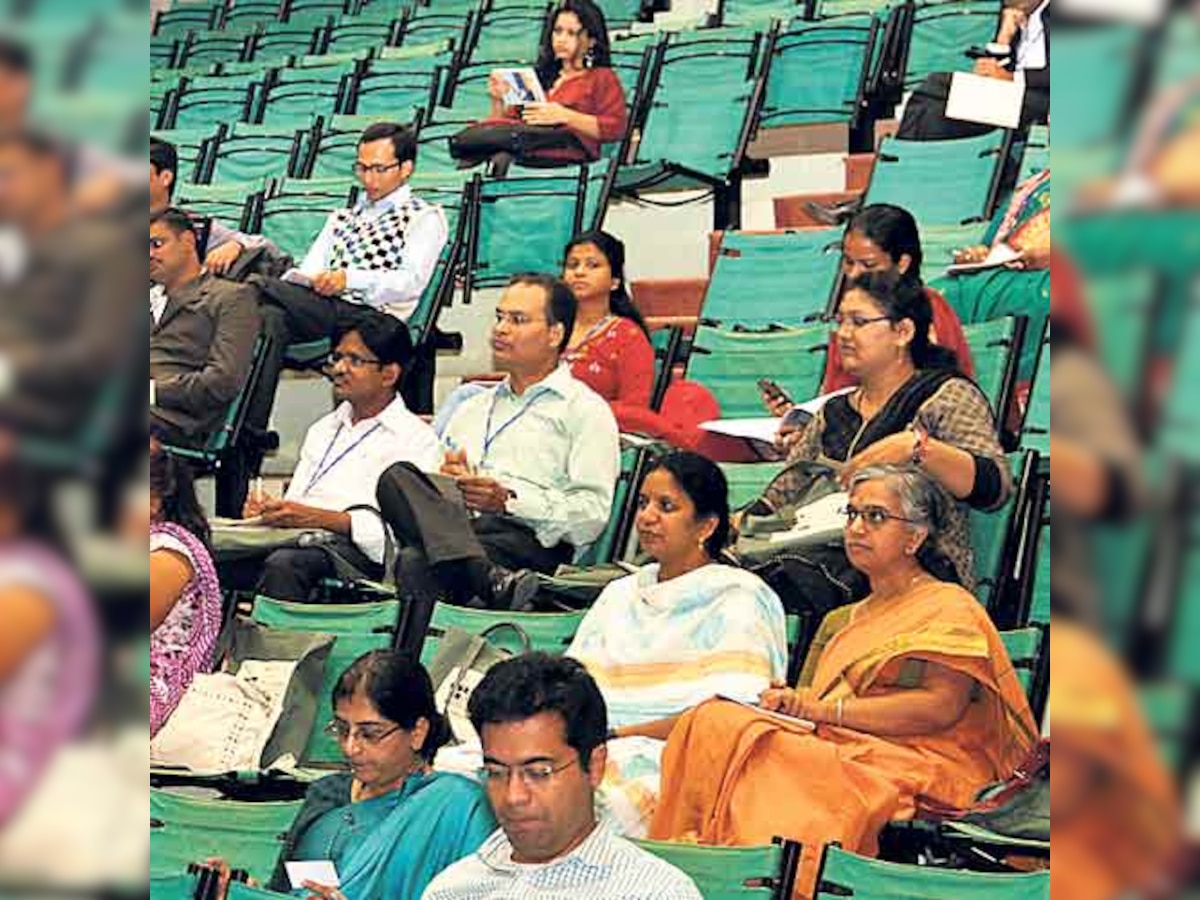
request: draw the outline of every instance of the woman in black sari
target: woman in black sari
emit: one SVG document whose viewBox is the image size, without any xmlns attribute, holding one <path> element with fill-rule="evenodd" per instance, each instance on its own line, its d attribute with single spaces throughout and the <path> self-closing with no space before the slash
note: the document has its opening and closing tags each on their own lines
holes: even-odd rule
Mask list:
<svg viewBox="0 0 1200 900">
<path fill-rule="evenodd" d="M 991 510 L 1002 506 L 1012 490 L 1012 475 L 999 440 L 994 414 L 979 387 L 958 372 L 953 352 L 929 343 L 932 308 L 918 281 L 882 271 L 855 280 L 843 295 L 836 320 L 836 339 L 845 369 L 857 378 L 860 386 L 831 400 L 791 442 L 788 463 L 821 462 L 837 468 L 844 483 L 865 466 L 914 463 L 922 468 L 954 502 L 947 504 L 949 519 L 936 548 L 951 562 L 958 581 L 971 590 L 974 584 L 968 509 Z M 808 482 L 804 470 L 789 468 L 779 475 L 747 512 L 751 514 L 769 514 L 795 503 L 797 493 Z"/>
</svg>

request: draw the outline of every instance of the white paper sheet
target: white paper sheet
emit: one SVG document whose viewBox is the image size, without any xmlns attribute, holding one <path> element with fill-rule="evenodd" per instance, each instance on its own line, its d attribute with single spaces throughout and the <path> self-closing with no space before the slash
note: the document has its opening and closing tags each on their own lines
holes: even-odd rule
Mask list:
<svg viewBox="0 0 1200 900">
<path fill-rule="evenodd" d="M 1005 243 L 1000 243 L 991 249 L 987 257 L 978 263 L 956 263 L 946 268 L 947 274 L 960 274 L 974 272 L 994 268 L 1004 267 L 1020 259 L 1020 253 Z"/>
<path fill-rule="evenodd" d="M 325 886 L 340 887 L 340 880 L 334 862 L 327 860 L 317 861 L 285 861 L 285 869 L 290 881 L 293 890 L 303 889 L 304 882 L 311 882 Z"/>
<path fill-rule="evenodd" d="M 1161 22 L 1166 12 L 1167 4 L 1166 0 L 1057 0 L 1057 12 L 1065 15 L 1078 16 L 1152 26 Z"/>
<path fill-rule="evenodd" d="M 1024 99 L 1025 88 L 1022 80 L 1007 81 L 963 72 L 953 73 L 946 111 L 947 118 L 1013 129 L 1019 127 Z"/>
<path fill-rule="evenodd" d="M 699 424 L 699 428 L 709 432 L 768 443 L 774 442 L 782 420 L 777 417 L 768 416 L 759 418 L 744 418 L 711 420 Z M 853 391 L 853 386 L 824 394 L 795 405 L 794 409 L 801 410 L 811 416 L 815 416 L 830 399 Z"/>
</svg>

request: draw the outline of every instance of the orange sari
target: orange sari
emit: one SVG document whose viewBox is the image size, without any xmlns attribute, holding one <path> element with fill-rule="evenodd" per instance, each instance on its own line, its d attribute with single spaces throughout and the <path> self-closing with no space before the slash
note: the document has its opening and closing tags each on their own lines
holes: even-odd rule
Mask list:
<svg viewBox="0 0 1200 900">
<path fill-rule="evenodd" d="M 661 797 L 650 831 L 650 838 L 716 845 L 760 845 L 779 835 L 799 841 L 805 849 L 795 896 L 811 897 L 823 844 L 837 840 L 844 849 L 874 856 L 879 832 L 889 821 L 912 817 L 918 794 L 958 806 L 968 805 L 985 784 L 1009 776 L 1032 747 L 1038 733 L 1023 691 L 1000 638 L 982 606 L 964 588 L 935 582 L 876 606 L 869 599 L 856 607 L 850 623 L 829 642 L 818 664 L 812 687 L 823 700 L 885 694 L 919 682 L 922 660 L 970 675 L 978 687 L 964 718 L 943 733 L 888 739 L 823 724 L 814 733 L 726 701 L 711 701 L 687 713 L 674 728 L 664 755 Z"/>
</svg>

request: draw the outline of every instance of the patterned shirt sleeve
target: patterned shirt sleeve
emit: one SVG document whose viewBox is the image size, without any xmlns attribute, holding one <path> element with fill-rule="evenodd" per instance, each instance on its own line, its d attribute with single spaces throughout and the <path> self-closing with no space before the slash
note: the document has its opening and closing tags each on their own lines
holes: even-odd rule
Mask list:
<svg viewBox="0 0 1200 900">
<path fill-rule="evenodd" d="M 972 455 L 993 462 L 999 472 L 1001 484 L 999 495 L 986 509 L 999 509 L 1012 493 L 1012 476 L 1008 460 L 1000 443 L 995 419 L 987 399 L 973 383 L 965 379 L 956 378 L 947 382 L 920 408 L 916 423 L 933 438 L 951 445 Z"/>
</svg>

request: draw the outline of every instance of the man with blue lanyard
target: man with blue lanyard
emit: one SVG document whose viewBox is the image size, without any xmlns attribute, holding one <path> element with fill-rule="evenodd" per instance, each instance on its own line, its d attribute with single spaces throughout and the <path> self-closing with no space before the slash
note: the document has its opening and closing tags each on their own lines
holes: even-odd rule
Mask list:
<svg viewBox="0 0 1200 900">
<path fill-rule="evenodd" d="M 526 609 L 538 582 L 529 569 L 549 574 L 599 538 L 609 520 L 620 463 L 618 429 L 608 404 L 560 364 L 576 315 L 576 299 L 564 282 L 547 275 L 517 275 L 511 282 L 498 303 L 492 337 L 494 365 L 508 376 L 497 387 L 471 396 L 456 409 L 442 436 L 447 450 L 437 479 L 406 463 L 391 467 L 379 482 L 378 505 L 401 546 L 396 576 L 409 607 L 402 649 L 418 652 L 435 601 L 500 609 Z"/>
<path fill-rule="evenodd" d="M 308 546 L 274 551 L 267 557 L 257 589 L 258 593 L 278 599 L 306 602 L 324 579 L 336 573 L 332 554 L 336 554 L 366 577 L 380 578 L 387 544 L 383 522 L 374 508 L 375 487 L 382 472 L 402 460 L 420 469 L 435 470 L 441 462 L 440 444 L 431 427 L 407 409 L 398 392 L 402 376 L 414 353 L 408 327 L 393 318 L 365 320 L 341 336 L 325 367 L 338 407 L 309 428 L 292 481 L 283 499 L 271 499 L 252 493 L 243 514 L 271 527 L 310 529 L 320 538 Z"/>
</svg>

